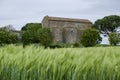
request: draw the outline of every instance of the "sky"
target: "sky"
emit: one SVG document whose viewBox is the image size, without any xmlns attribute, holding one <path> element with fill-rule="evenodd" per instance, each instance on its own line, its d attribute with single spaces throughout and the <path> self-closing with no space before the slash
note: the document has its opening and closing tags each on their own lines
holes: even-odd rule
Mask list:
<svg viewBox="0 0 120 80">
<path fill-rule="evenodd" d="M 120 0 L 0 0 L 0 27 L 8 25 L 12 25 L 18 30 L 20 30 L 25 24 L 30 23 L 41 23 L 42 20 L 44 16 L 48 15 L 49 16 L 59 17 L 72 18 L 84 19 L 88 19 L 94 23 L 97 19 L 100 19 L 104 17 L 104 16 L 113 15 L 120 15 L 120 8 L 119 3 L 120 5 Z"/>
</svg>

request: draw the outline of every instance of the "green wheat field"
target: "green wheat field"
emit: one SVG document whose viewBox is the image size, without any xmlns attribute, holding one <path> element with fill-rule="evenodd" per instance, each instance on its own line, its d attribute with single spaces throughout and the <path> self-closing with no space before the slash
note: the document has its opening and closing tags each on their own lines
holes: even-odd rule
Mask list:
<svg viewBox="0 0 120 80">
<path fill-rule="evenodd" d="M 45 49 L 41 47 L 36 47 L 32 45 L 28 46 L 24 48 L 21 46 L 7 45 L 9 46 L 1 47 L 0 48 L 0 80 L 120 80 L 120 47 L 101 47 L 81 48 L 70 48 L 52 49 Z"/>
</svg>

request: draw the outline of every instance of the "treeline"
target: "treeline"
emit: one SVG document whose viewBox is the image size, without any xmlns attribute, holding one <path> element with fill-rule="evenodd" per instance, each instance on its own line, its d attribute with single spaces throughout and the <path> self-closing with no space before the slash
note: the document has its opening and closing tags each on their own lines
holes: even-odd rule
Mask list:
<svg viewBox="0 0 120 80">
<path fill-rule="evenodd" d="M 0 44 L 2 45 L 7 44 L 11 44 L 22 43 L 24 47 L 25 46 L 31 44 L 38 43 L 36 44 L 40 44 L 46 47 L 48 47 L 52 42 L 52 37 L 51 32 L 49 28 L 41 27 L 43 26 L 39 23 L 30 23 L 26 24 L 26 25 L 22 27 L 21 31 L 16 31 L 15 28 L 14 30 L 12 26 L 7 26 L 0 28 Z"/>
<path fill-rule="evenodd" d="M 15 31 L 13 27 L 12 29 L 11 26 L 6 27 L 2 28 L 0 28 L 0 45 L 6 44 L 23 43 L 23 47 L 24 46 L 31 44 L 40 44 L 46 48 L 47 47 L 63 47 L 67 46 L 64 44 L 60 45 L 62 44 L 53 44 L 52 41 L 53 41 L 52 34 L 50 29 L 45 27 L 42 27 L 41 23 L 27 23 L 26 25 L 22 27 L 20 32 Z M 95 46 L 95 45 L 100 43 L 102 41 L 102 37 L 101 39 L 100 34 L 105 34 L 109 36 L 109 40 L 111 45 L 117 45 L 120 41 L 120 31 L 117 31 L 117 29 L 120 25 L 120 16 L 115 15 L 111 15 L 109 16 L 105 16 L 104 18 L 96 20 L 91 29 L 84 30 L 82 33 L 81 39 L 80 42 L 72 44 L 73 47 L 77 47 L 81 46 L 81 45 L 86 47 Z"/>
<path fill-rule="evenodd" d="M 57 44 L 52 43 L 53 39 L 52 34 L 50 29 L 45 27 L 42 27 L 41 23 L 30 23 L 26 24 L 26 25 L 22 27 L 21 31 L 19 33 L 21 37 L 20 39 L 17 34 L 12 32 L 13 30 L 6 28 L 1 28 L 0 33 L 1 38 L 0 36 L 1 43 L 0 44 L 7 44 L 22 43 L 24 48 L 26 45 L 33 44 L 39 44 L 45 47 L 45 48 L 49 47 L 53 48 L 57 47 L 59 48 L 68 46 L 68 47 L 72 46 L 77 47 L 79 47 L 80 43 L 81 44 L 86 47 L 97 45 L 96 44 L 99 37 L 99 32 L 95 29 L 88 29 L 84 31 L 83 30 L 83 34 L 82 37 L 81 42 L 68 45 L 69 44 L 55 43 Z"/>
</svg>

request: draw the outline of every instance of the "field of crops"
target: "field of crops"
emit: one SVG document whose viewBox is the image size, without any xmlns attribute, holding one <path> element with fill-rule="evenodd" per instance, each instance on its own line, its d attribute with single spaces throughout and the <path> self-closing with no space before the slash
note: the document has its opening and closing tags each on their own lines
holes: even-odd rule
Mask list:
<svg viewBox="0 0 120 80">
<path fill-rule="evenodd" d="M 29 46 L 25 48 L 22 48 L 22 46 L 20 46 L 8 45 L 10 46 L 0 47 L 0 80 L 120 80 L 120 47 L 103 47 L 83 48 L 72 48 L 54 49 L 44 49 L 41 47 Z"/>
</svg>

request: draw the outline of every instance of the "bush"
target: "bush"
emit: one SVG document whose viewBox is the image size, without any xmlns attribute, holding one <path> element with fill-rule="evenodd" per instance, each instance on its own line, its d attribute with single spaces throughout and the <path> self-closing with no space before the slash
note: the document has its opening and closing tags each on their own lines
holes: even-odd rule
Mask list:
<svg viewBox="0 0 120 80">
<path fill-rule="evenodd" d="M 45 48 L 49 46 L 50 46 L 50 45 L 52 42 L 52 35 L 50 29 L 48 28 L 42 27 L 44 28 L 40 28 L 37 32 L 37 37 L 40 42 L 44 47 L 45 45 Z"/>
<path fill-rule="evenodd" d="M 109 35 L 109 41 L 111 45 L 115 45 L 116 46 L 120 41 L 120 36 L 115 32 L 111 32 Z"/>
<path fill-rule="evenodd" d="M 96 45 L 100 35 L 99 36 L 99 32 L 95 29 L 88 29 L 84 30 L 82 35 L 81 38 L 81 44 L 86 47 L 95 46 Z"/>
<path fill-rule="evenodd" d="M 18 40 L 17 35 L 15 34 L 10 33 L 10 32 L 3 29 L 0 29 L 0 44 L 7 44 L 16 43 Z"/>
</svg>

